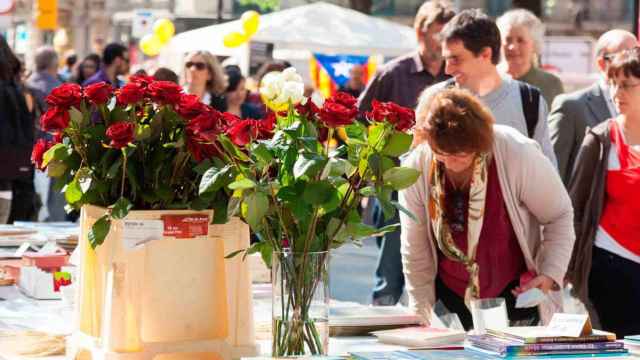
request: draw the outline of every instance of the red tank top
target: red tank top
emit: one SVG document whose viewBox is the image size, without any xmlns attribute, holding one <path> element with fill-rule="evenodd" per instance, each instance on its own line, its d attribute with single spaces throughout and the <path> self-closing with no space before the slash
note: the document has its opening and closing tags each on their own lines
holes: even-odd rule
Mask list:
<svg viewBox="0 0 640 360">
<path fill-rule="evenodd" d="M 637 217 L 640 212 L 640 155 L 633 153 L 625 141 L 617 121 L 613 120 L 610 123 L 610 135 L 611 141 L 617 152 L 620 165 L 620 170 L 607 170 L 606 181 L 606 199 L 602 215 L 599 223 L 613 239 L 625 248 L 637 255 L 640 255 L 640 222 Z"/>
</svg>

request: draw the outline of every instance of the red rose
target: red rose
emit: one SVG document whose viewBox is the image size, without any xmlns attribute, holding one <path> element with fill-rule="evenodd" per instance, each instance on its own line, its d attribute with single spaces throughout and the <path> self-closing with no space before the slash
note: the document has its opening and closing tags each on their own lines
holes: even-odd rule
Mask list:
<svg viewBox="0 0 640 360">
<path fill-rule="evenodd" d="M 53 89 L 50 94 L 46 97 L 46 101 L 50 106 L 54 106 L 63 108 L 67 109 L 72 106 L 79 107 L 82 97 L 82 88 L 77 84 L 70 83 L 66 83 Z"/>
<path fill-rule="evenodd" d="M 104 82 L 101 82 L 89 85 L 84 89 L 85 95 L 92 104 L 98 105 L 102 105 L 108 102 L 113 92 L 113 88 L 108 83 Z"/>
<path fill-rule="evenodd" d="M 221 115 L 222 127 L 223 129 L 227 129 L 237 122 L 242 120 L 237 116 L 231 113 L 227 112 L 223 112 Z"/>
<path fill-rule="evenodd" d="M 322 109 L 319 114 L 321 121 L 328 127 L 333 128 L 341 126 L 348 125 L 352 124 L 354 120 L 358 113 L 357 108 L 353 107 L 348 107 L 336 102 L 331 101 L 327 100 L 324 104 Z"/>
<path fill-rule="evenodd" d="M 250 142 L 258 137 L 258 125 L 256 120 L 246 119 L 244 120 L 240 120 L 233 123 L 231 125 L 226 132 L 229 137 L 233 143 L 239 146 L 244 146 Z"/>
<path fill-rule="evenodd" d="M 151 76 L 145 75 L 133 75 L 129 77 L 129 82 L 132 83 L 137 83 L 144 87 L 146 87 L 150 84 L 156 80 Z"/>
<path fill-rule="evenodd" d="M 182 89 L 179 85 L 169 81 L 153 81 L 148 87 L 149 93 L 153 100 L 158 103 L 163 104 L 176 105 L 180 100 L 182 93 Z"/>
<path fill-rule="evenodd" d="M 304 105 L 300 103 L 295 106 L 295 108 L 299 115 L 304 116 L 308 118 L 312 118 L 314 116 L 319 113 L 320 110 L 311 99 L 307 99 L 306 103 Z"/>
<path fill-rule="evenodd" d="M 186 127 L 187 147 L 190 152 L 198 163 L 207 158 L 217 155 L 218 153 L 214 143 L 217 139 L 217 135 L 221 133 L 224 126 L 222 122 L 222 115 L 213 108 L 209 111 L 202 113 L 189 121 Z"/>
<path fill-rule="evenodd" d="M 127 122 L 118 122 L 108 127 L 106 133 L 107 137 L 111 138 L 110 146 L 114 148 L 120 149 L 126 146 L 134 140 L 135 126 L 133 123 Z"/>
<path fill-rule="evenodd" d="M 35 165 L 37 169 L 42 170 L 46 169 L 42 166 L 44 153 L 51 148 L 55 143 L 51 141 L 47 141 L 44 139 L 39 139 L 34 145 L 32 151 L 31 158 L 31 162 Z"/>
<path fill-rule="evenodd" d="M 42 116 L 40 120 L 41 125 L 41 129 L 46 132 L 57 132 L 62 131 L 68 127 L 70 119 L 69 111 L 65 108 L 59 107 L 54 106 L 49 108 Z"/>
<path fill-rule="evenodd" d="M 379 102 L 373 99 L 372 106 L 372 110 L 366 114 L 369 119 L 374 121 L 381 122 L 386 121 L 394 125 L 395 129 L 399 131 L 406 131 L 412 128 L 415 123 L 415 114 L 413 110 L 398 105 L 392 102 Z"/>
<path fill-rule="evenodd" d="M 270 112 L 260 121 L 258 121 L 258 139 L 270 139 L 272 136 L 275 128 L 276 122 L 276 116 L 274 112 Z"/>
<path fill-rule="evenodd" d="M 212 108 L 201 102 L 197 95 L 189 94 L 182 94 L 179 102 L 176 108 L 177 113 L 184 118 L 188 120 L 192 119 L 201 114 L 212 110 Z"/>
<path fill-rule="evenodd" d="M 328 100 L 330 101 L 338 103 L 348 108 L 351 108 L 356 106 L 357 100 L 356 98 L 349 94 L 344 92 L 337 92 Z"/>
<path fill-rule="evenodd" d="M 144 99 L 146 93 L 145 89 L 141 84 L 137 83 L 132 83 L 130 82 L 125 85 L 116 92 L 117 105 L 123 105 L 136 104 Z"/>
</svg>

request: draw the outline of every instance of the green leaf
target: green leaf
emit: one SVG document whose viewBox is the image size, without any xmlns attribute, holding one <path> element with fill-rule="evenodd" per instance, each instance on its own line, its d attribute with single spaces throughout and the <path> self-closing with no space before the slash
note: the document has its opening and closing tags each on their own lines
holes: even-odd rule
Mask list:
<svg viewBox="0 0 640 360">
<path fill-rule="evenodd" d="M 294 177 L 297 179 L 303 176 L 307 176 L 308 178 L 312 178 L 323 168 L 327 161 L 325 157 L 315 154 L 311 153 L 304 153 L 299 156 L 294 165 L 293 172 Z"/>
<path fill-rule="evenodd" d="M 250 161 L 250 158 L 241 150 L 225 135 L 218 135 L 218 139 L 220 143 L 223 147 L 230 155 L 235 157 L 240 160 L 245 162 Z"/>
<path fill-rule="evenodd" d="M 382 177 L 383 174 L 388 170 L 394 167 L 395 165 L 394 161 L 390 158 L 386 156 L 381 155 L 378 153 L 373 153 L 369 158 L 368 162 L 369 166 L 374 174 L 378 177 Z"/>
<path fill-rule="evenodd" d="M 126 198 L 124 197 L 120 197 L 116 202 L 113 207 L 111 215 L 113 219 L 122 219 L 126 217 L 129 211 L 133 206 L 130 201 Z"/>
<path fill-rule="evenodd" d="M 370 186 L 368 186 L 363 188 L 359 191 L 362 196 L 369 197 L 374 196 L 376 195 L 376 191 L 374 187 Z"/>
<path fill-rule="evenodd" d="M 412 135 L 401 132 L 394 132 L 389 138 L 385 146 L 382 151 L 383 154 L 388 155 L 393 157 L 397 157 L 402 155 L 406 153 L 410 148 L 413 139 Z"/>
<path fill-rule="evenodd" d="M 383 177 L 385 184 L 388 184 L 392 186 L 394 190 L 400 190 L 408 187 L 414 184 L 421 174 L 421 172 L 417 170 L 412 168 L 402 167 L 394 167 L 385 171 Z"/>
<path fill-rule="evenodd" d="M 76 174 L 76 177 L 80 186 L 81 191 L 84 195 L 90 189 L 92 182 L 92 172 L 89 168 L 83 167 L 84 168 L 80 168 Z"/>
<path fill-rule="evenodd" d="M 311 182 L 306 185 L 303 195 L 303 199 L 306 203 L 314 205 L 321 205 L 330 201 L 332 197 L 332 193 L 337 191 L 329 182 L 325 181 L 319 181 L 315 182 Z"/>
<path fill-rule="evenodd" d="M 201 181 L 199 185 L 199 196 L 207 193 L 213 193 L 217 191 L 224 186 L 233 180 L 232 166 L 228 165 L 220 169 L 213 167 L 207 170 L 202 177 Z"/>
<path fill-rule="evenodd" d="M 226 194 L 222 194 L 225 196 L 219 196 L 224 199 L 218 199 L 213 202 L 213 215 L 212 224 L 223 224 L 227 223 L 229 219 L 228 214 L 228 209 L 230 201 L 226 199 Z"/>
<path fill-rule="evenodd" d="M 212 165 L 211 161 L 209 159 L 205 159 L 193 168 L 194 172 L 195 172 L 200 175 L 203 175 Z"/>
<path fill-rule="evenodd" d="M 65 191 L 65 197 L 66 201 L 70 204 L 74 204 L 82 199 L 83 193 L 77 178 L 73 177 L 75 178 L 68 184 L 67 185 Z"/>
<path fill-rule="evenodd" d="M 254 188 L 256 185 L 256 183 L 250 179 L 244 178 L 245 179 L 238 180 L 231 183 L 228 186 L 229 189 L 234 190 L 241 189 L 241 190 Z"/>
<path fill-rule="evenodd" d="M 69 110 L 70 119 L 71 123 L 79 125 L 83 124 L 82 123 L 83 115 L 79 110 L 74 107 L 71 107 Z"/>
<path fill-rule="evenodd" d="M 268 163 L 272 161 L 273 160 L 273 156 L 267 147 L 264 143 L 256 143 L 251 145 L 251 154 L 256 156 L 255 157 L 264 163 Z"/>
<path fill-rule="evenodd" d="M 330 176 L 340 176 L 351 173 L 355 168 L 347 160 L 339 158 L 331 158 L 327 163 L 324 168 L 320 178 L 325 179 Z"/>
<path fill-rule="evenodd" d="M 378 149 L 382 144 L 385 130 L 385 126 L 384 123 L 375 122 L 374 125 L 369 126 L 368 143 L 371 147 Z"/>
<path fill-rule="evenodd" d="M 118 173 L 122 167 L 122 159 L 120 156 L 111 166 L 108 171 L 106 175 L 107 179 L 113 179 L 117 177 Z"/>
<path fill-rule="evenodd" d="M 260 228 L 263 217 L 267 214 L 269 207 L 269 201 L 267 195 L 261 192 L 253 192 L 244 198 L 242 205 L 242 212 L 243 216 L 252 229 L 256 230 Z"/>
<path fill-rule="evenodd" d="M 365 141 L 366 126 L 358 121 L 357 121 L 349 125 L 344 127 L 344 129 L 347 135 L 348 139 L 353 140 Z"/>
<path fill-rule="evenodd" d="M 236 256 L 241 253 L 246 251 L 246 249 L 241 249 L 232 252 L 228 254 L 223 258 L 228 259 L 230 259 Z"/>
<path fill-rule="evenodd" d="M 57 160 L 64 161 L 68 156 L 68 151 L 66 146 L 58 142 L 45 152 L 43 156 L 43 162 L 42 164 L 44 168 L 53 160 Z"/>
<path fill-rule="evenodd" d="M 88 234 L 88 239 L 90 244 L 93 249 L 102 244 L 109 232 L 111 223 L 111 222 L 106 214 L 97 220 L 92 226 Z"/>
<path fill-rule="evenodd" d="M 413 220 L 413 221 L 418 222 L 418 220 L 412 212 L 411 212 L 399 203 L 395 201 L 391 201 L 391 204 L 397 209 L 405 214 Z"/>
</svg>

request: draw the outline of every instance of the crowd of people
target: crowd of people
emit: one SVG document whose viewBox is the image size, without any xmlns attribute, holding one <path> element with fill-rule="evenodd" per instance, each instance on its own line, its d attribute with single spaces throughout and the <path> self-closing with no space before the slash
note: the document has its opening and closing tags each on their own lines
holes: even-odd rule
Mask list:
<svg viewBox="0 0 640 360">
<path fill-rule="evenodd" d="M 635 35 L 618 29 L 606 32 L 597 40 L 595 58 L 600 79 L 587 89 L 565 94 L 561 79 L 539 67 L 544 34 L 544 25 L 533 13 L 522 9 L 509 10 L 495 21 L 480 10 L 455 11 L 447 0 L 429 0 L 418 9 L 413 26 L 419 43 L 415 51 L 386 63 L 366 85 L 361 67 L 352 68 L 350 80 L 341 90 L 359 97 L 359 110 L 369 111 L 373 100 L 393 102 L 416 110 L 413 150 L 403 159 L 405 165 L 418 169 L 423 174 L 414 185 L 393 195 L 414 217 L 403 215 L 385 221 L 377 203 L 371 202 L 372 222 L 379 226 L 400 221 L 402 230 L 376 239 L 380 250 L 372 299 L 373 305 L 394 305 L 401 299 L 405 285 L 413 307 L 428 323 L 433 305 L 440 300 L 449 310 L 458 314 L 465 328 L 473 326 L 469 306 L 474 299 L 504 297 L 512 324 L 538 324 L 562 309 L 562 289 L 570 285 L 573 295 L 586 304 L 595 325 L 623 336 L 640 333 L 640 313 L 632 309 L 640 300 L 640 241 L 636 238 L 635 193 L 640 184 L 640 49 Z M 61 71 L 57 53 L 47 46 L 36 51 L 34 72 L 29 75 L 4 40 L 0 37 L 0 110 L 4 119 L 0 124 L 0 157 L 6 165 L 0 172 L 0 223 L 16 220 L 73 220 L 64 210 L 64 197 L 49 184 L 35 192 L 33 170 L 18 150 L 30 147 L 36 137 L 47 136 L 36 131 L 38 115 L 46 110 L 46 94 L 65 81 L 86 85 L 103 81 L 120 88 L 130 71 L 128 49 L 117 43 L 107 45 L 101 55 L 90 54 L 79 62 L 75 55 L 68 56 Z M 186 54 L 181 75 L 161 67 L 153 75 L 156 79 L 180 83 L 186 91 L 220 111 L 227 111 L 243 118 L 262 118 L 266 110 L 257 93 L 247 91 L 247 79 L 237 65 L 222 66 L 216 56 L 204 50 Z M 515 308 L 517 295 L 536 287 L 549 296 L 538 308 Z M 256 77 L 257 84 L 265 73 L 291 66 L 285 62 L 266 63 Z"/>
<path fill-rule="evenodd" d="M 477 298 L 505 297 L 509 318 L 514 325 L 533 325 L 547 322 L 554 312 L 562 311 L 562 289 L 570 285 L 573 295 L 585 304 L 595 325 L 623 336 L 640 333 L 640 316 L 632 309 L 640 300 L 640 244 L 636 237 L 634 194 L 640 183 L 640 120 L 636 120 L 640 105 L 640 52 L 635 35 L 618 29 L 606 32 L 597 41 L 595 54 L 600 80 L 589 88 L 565 95 L 561 79 L 539 67 L 544 25 L 533 13 L 523 9 L 509 10 L 495 21 L 479 10 L 465 10 L 456 14 L 448 1 L 425 1 L 415 17 L 414 27 L 419 45 L 414 52 L 388 62 L 370 82 L 359 99 L 361 109 L 369 109 L 372 100 L 391 101 L 417 109 L 413 148 L 403 163 L 422 172 L 418 182 L 399 193 L 399 202 L 416 217 L 400 214 L 401 232 L 387 234 L 379 239 L 380 252 L 372 301 L 374 305 L 391 305 L 399 302 L 406 284 L 412 307 L 428 321 L 436 301 L 458 314 L 465 329 L 473 326 L 469 306 Z M 548 296 L 537 308 L 516 309 L 516 296 L 535 287 Z M 382 218 L 373 216 L 381 226 Z"/>
</svg>

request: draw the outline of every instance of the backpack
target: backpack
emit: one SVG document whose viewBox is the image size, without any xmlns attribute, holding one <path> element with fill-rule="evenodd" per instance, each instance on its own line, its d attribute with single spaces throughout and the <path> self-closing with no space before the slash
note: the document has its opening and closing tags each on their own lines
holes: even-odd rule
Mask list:
<svg viewBox="0 0 640 360">
<path fill-rule="evenodd" d="M 23 94 L 19 86 L 13 82 L 0 81 L 0 163 L 3 165 L 0 168 L 0 179 L 5 180 L 13 180 L 32 176 L 33 166 L 30 159 L 32 149 L 34 141 L 34 123 L 32 115 L 29 111 Z"/>
<path fill-rule="evenodd" d="M 516 81 L 518 82 L 522 103 L 522 108 L 527 128 L 527 134 L 529 138 L 533 138 L 535 134 L 535 129 L 537 125 L 539 114 L 539 107 L 541 94 L 539 89 L 526 83 L 521 81 Z M 446 87 L 452 87 L 456 85 L 454 77 L 445 81 Z"/>
</svg>

